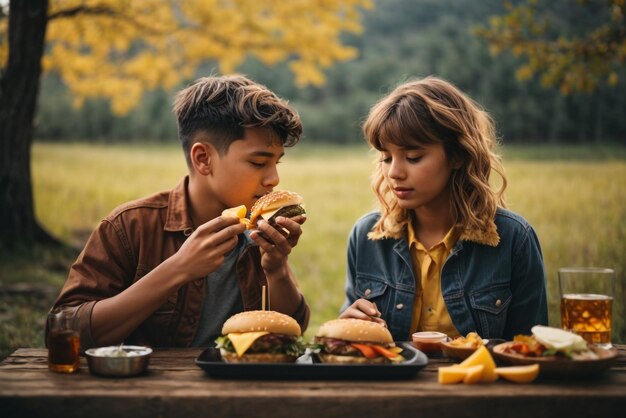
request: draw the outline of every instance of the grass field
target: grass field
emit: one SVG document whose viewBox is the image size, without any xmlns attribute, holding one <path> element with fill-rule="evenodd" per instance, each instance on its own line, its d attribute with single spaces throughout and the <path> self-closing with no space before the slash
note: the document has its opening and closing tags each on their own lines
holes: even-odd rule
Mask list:
<svg viewBox="0 0 626 418">
<path fill-rule="evenodd" d="M 507 200 L 510 208 L 525 217 L 535 228 L 542 244 L 549 283 L 550 324 L 559 326 L 557 268 L 563 266 L 601 266 L 615 268 L 617 277 L 614 310 L 614 341 L 626 342 L 626 326 L 623 319 L 626 296 L 626 154 L 623 148 L 545 148 L 511 147 L 503 150 L 509 182 Z M 176 145 L 168 146 L 53 144 L 38 143 L 33 147 L 32 164 L 37 217 L 57 236 L 80 247 L 98 221 L 120 203 L 174 186 L 187 171 L 182 153 Z M 311 306 L 312 316 L 307 336 L 311 336 L 320 323 L 336 316 L 343 299 L 346 238 L 355 220 L 375 206 L 375 200 L 368 184 L 374 156 L 364 146 L 348 148 L 308 147 L 300 145 L 287 153 L 280 166 L 281 188 L 297 191 L 305 197 L 308 216 L 304 234 L 290 261 L 299 279 L 299 283 Z M 21 345 L 42 346 L 40 327 L 43 308 L 31 310 L 25 302 L 0 307 L 0 356 Z M 18 260 L 3 260 L 0 270 L 0 285 L 19 282 L 42 282 L 56 290 L 62 285 L 70 260 L 53 260 L 54 255 L 41 254 L 41 263 Z"/>
</svg>

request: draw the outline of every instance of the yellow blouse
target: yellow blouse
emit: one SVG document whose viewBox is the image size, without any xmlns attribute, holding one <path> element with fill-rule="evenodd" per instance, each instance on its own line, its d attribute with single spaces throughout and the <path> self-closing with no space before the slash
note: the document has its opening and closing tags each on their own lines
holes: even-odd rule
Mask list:
<svg viewBox="0 0 626 418">
<path fill-rule="evenodd" d="M 446 235 L 442 241 L 428 249 L 417 239 L 412 225 L 408 223 L 408 241 L 413 261 L 415 274 L 416 290 L 413 308 L 413 318 L 411 326 L 411 332 L 422 331 L 437 331 L 442 332 L 453 338 L 461 336 L 454 326 L 443 299 L 440 284 L 442 266 L 460 236 L 459 231 L 453 227 Z"/>
</svg>

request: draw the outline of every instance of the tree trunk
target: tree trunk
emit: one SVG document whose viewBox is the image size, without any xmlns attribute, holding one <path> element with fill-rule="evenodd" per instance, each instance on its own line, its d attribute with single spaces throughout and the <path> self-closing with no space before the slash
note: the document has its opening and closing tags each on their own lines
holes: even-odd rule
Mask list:
<svg viewBox="0 0 626 418">
<path fill-rule="evenodd" d="M 58 243 L 37 222 L 34 211 L 30 164 L 30 151 L 33 138 L 35 112 L 41 72 L 41 60 L 43 56 L 47 23 L 48 0 L 11 0 L 9 11 L 9 55 L 7 65 L 0 77 L 0 249 L 32 248 L 35 243 L 52 244 Z"/>
</svg>

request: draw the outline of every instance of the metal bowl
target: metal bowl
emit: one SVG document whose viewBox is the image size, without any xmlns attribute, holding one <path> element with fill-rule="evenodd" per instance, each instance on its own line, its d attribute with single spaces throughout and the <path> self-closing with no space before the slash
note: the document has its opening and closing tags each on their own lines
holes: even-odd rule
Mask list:
<svg viewBox="0 0 626 418">
<path fill-rule="evenodd" d="M 95 375 L 113 377 L 126 377 L 138 375 L 145 372 L 149 364 L 150 355 L 153 349 L 143 346 L 123 345 L 121 346 L 115 346 L 92 348 L 85 351 L 90 372 Z"/>
</svg>

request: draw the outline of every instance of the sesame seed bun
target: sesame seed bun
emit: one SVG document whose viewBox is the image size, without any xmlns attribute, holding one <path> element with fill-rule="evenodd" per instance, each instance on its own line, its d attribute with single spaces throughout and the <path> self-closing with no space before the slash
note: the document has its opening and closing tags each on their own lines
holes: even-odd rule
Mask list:
<svg viewBox="0 0 626 418">
<path fill-rule="evenodd" d="M 387 328 L 375 322 L 351 318 L 338 319 L 327 321 L 321 325 L 316 336 L 330 338 L 339 339 L 354 342 L 392 343 L 393 339 L 391 334 Z"/>
<path fill-rule="evenodd" d="M 223 325 L 222 330 L 222 334 L 251 332 L 258 331 L 267 331 L 271 333 L 299 336 L 301 335 L 301 329 L 296 320 L 289 316 L 275 311 L 268 311 L 256 310 L 254 311 L 247 311 L 231 316 Z"/>
</svg>

